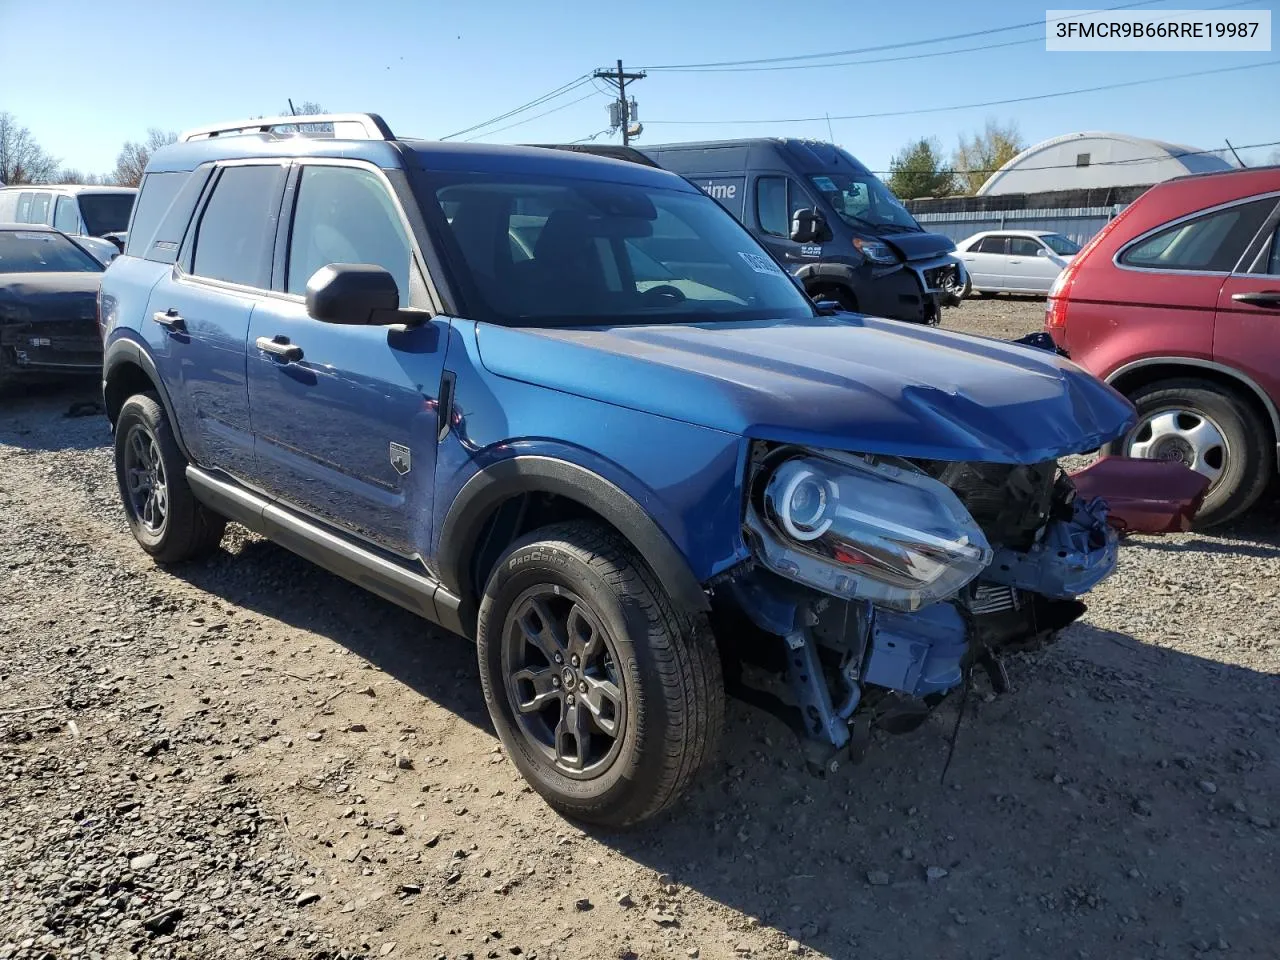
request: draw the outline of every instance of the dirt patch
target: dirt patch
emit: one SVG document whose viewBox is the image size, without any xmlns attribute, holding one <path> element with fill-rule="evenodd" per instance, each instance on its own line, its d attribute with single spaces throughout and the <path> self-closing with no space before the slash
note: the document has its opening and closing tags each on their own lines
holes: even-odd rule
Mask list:
<svg viewBox="0 0 1280 960">
<path fill-rule="evenodd" d="M 0 423 L 0 957 L 535 957 L 539 958 L 944 957 L 1273 957 L 1280 934 L 1280 753 L 1280 512 L 1273 508 L 1219 534 L 1136 540 L 1122 550 L 1121 571 L 1092 595 L 1090 613 L 1055 646 L 1011 663 L 1014 691 L 998 698 L 981 685 L 970 700 L 948 782 L 939 784 L 954 704 L 908 737 L 878 737 L 866 762 L 822 781 L 806 774 L 791 735 L 776 721 L 734 702 L 722 755 L 674 814 L 626 834 L 585 831 L 553 814 L 518 778 L 487 723 L 471 646 L 234 527 L 210 562 L 160 570 L 134 545 L 121 519 L 103 420 L 62 416 L 77 395 L 63 391 L 6 402 Z M 1001 298 L 948 311 L 945 326 L 1016 335 L 1038 327 L 1033 304 Z"/>
</svg>

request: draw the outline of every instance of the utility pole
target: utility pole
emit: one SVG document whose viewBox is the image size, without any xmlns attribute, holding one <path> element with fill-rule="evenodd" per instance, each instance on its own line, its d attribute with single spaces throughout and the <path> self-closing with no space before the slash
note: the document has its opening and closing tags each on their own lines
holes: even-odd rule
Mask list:
<svg viewBox="0 0 1280 960">
<path fill-rule="evenodd" d="M 639 127 L 632 133 L 631 124 L 639 119 L 634 98 L 628 100 L 626 94 L 626 86 L 628 82 L 645 78 L 646 74 L 642 72 L 628 73 L 624 71 L 622 60 L 618 59 L 615 70 L 600 68 L 593 74 L 594 78 L 606 81 L 615 86 L 618 92 L 618 99 L 610 105 L 611 127 L 621 128 L 624 147 L 629 145 L 631 137 L 641 132 Z"/>
</svg>

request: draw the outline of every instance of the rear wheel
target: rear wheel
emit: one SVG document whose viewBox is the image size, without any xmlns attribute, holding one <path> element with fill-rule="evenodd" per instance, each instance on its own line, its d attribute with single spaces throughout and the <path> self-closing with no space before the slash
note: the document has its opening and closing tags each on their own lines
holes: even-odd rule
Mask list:
<svg viewBox="0 0 1280 960">
<path fill-rule="evenodd" d="M 717 652 L 704 618 L 680 614 L 642 561 L 618 535 L 586 521 L 548 526 L 516 542 L 499 561 L 486 586 L 479 613 L 477 643 L 485 699 L 500 739 L 522 775 L 554 808 L 571 817 L 608 826 L 622 826 L 649 818 L 675 802 L 714 751 L 723 722 L 724 692 Z"/>
<path fill-rule="evenodd" d="M 1211 483 L 1203 505 L 1196 518 L 1196 527 L 1205 528 L 1231 520 L 1253 505 L 1265 489 L 1275 467 L 1274 450 L 1266 424 L 1242 397 L 1209 381 L 1194 379 L 1156 381 L 1133 392 L 1129 397 L 1138 411 L 1138 422 L 1124 438 L 1109 445 L 1108 452 L 1141 458 L 1177 461 L 1207 477 Z"/>
<path fill-rule="evenodd" d="M 163 408 L 154 393 L 132 395 L 122 406 L 115 426 L 115 465 L 119 489 L 129 526 L 140 545 L 160 563 L 170 563 L 193 559 L 207 554 L 217 547 L 225 529 L 225 519 L 211 512 L 195 499 L 185 478 L 186 460 L 178 446 Z"/>
</svg>

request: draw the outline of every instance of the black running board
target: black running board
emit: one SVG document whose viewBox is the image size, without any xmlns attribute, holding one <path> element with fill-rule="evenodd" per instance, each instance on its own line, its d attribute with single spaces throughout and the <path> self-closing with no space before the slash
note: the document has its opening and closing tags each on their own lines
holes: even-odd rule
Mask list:
<svg viewBox="0 0 1280 960">
<path fill-rule="evenodd" d="M 458 598 L 426 574 L 410 570 L 317 524 L 235 483 L 217 478 L 194 466 L 187 466 L 186 478 L 197 500 L 218 514 L 241 524 L 306 559 L 412 612 L 458 634 L 471 635 L 461 622 Z"/>
</svg>

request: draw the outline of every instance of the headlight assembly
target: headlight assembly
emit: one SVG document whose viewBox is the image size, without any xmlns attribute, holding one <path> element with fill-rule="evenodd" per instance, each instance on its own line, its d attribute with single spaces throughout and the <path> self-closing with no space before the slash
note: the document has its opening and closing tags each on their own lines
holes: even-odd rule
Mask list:
<svg viewBox="0 0 1280 960">
<path fill-rule="evenodd" d="M 749 510 L 748 523 L 756 532 L 761 561 L 775 572 L 828 593 L 848 599 L 865 599 L 896 609 L 913 610 L 952 595 L 981 572 L 993 556 L 983 533 L 952 491 L 938 481 L 912 470 L 838 453 L 801 456 L 785 460 L 765 479 L 763 491 Z"/>
</svg>

